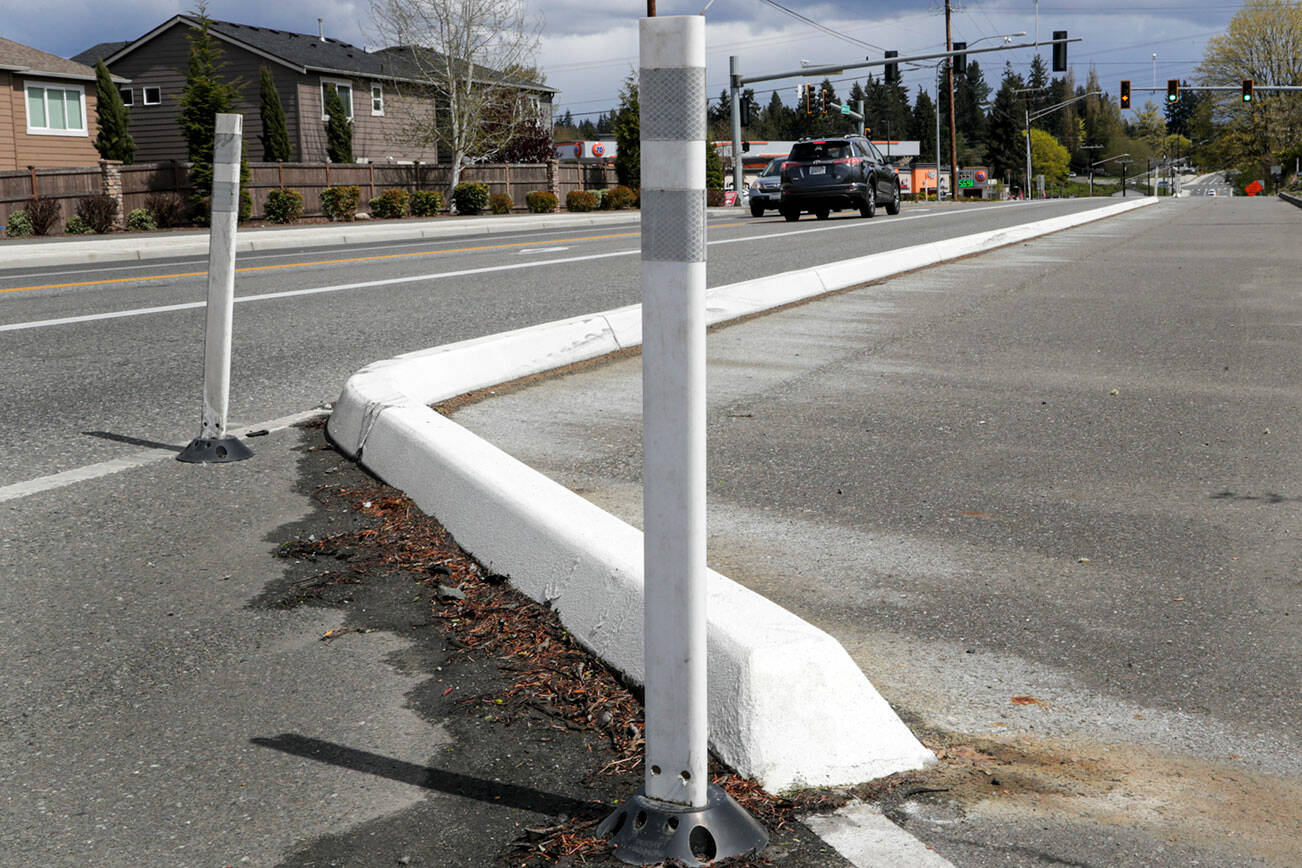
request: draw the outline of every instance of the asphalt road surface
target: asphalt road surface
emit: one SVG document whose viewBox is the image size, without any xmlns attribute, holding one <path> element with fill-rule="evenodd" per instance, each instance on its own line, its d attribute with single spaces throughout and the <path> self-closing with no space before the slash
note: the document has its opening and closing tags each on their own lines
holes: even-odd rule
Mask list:
<svg viewBox="0 0 1302 868">
<path fill-rule="evenodd" d="M 369 362 L 418 349 L 638 302 L 640 296 L 637 224 L 625 223 L 602 229 L 457 238 L 438 243 L 418 242 L 247 255 L 238 259 L 229 424 L 254 424 L 295 414 L 334 400 L 348 376 Z M 141 443 L 183 444 L 199 433 L 206 259 L 0 271 L 0 455 L 0 487 L 140 452 Z M 1063 201 L 970 207 L 909 207 L 899 216 L 863 220 L 849 211 L 826 222 L 732 217 L 711 220 L 709 281 L 713 285 L 1093 207 L 1105 202 Z"/>
</svg>

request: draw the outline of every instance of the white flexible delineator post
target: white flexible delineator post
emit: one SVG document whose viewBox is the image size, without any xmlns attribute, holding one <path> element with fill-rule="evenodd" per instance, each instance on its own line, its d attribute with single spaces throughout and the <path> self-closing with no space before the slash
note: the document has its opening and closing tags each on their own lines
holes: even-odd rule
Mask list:
<svg viewBox="0 0 1302 868">
<path fill-rule="evenodd" d="M 642 259 L 644 588 L 645 788 L 604 822 L 600 833 L 612 835 L 617 857 L 634 865 L 675 858 L 692 865 L 762 849 L 768 841 L 764 829 L 722 790 L 708 782 L 706 485 L 706 348 L 705 29 L 702 15 L 641 19 L 639 72 Z"/>
<path fill-rule="evenodd" d="M 705 61 L 703 20 L 697 15 L 642 20 L 639 89 L 641 114 L 644 511 L 646 597 L 644 611 L 647 742 L 646 794 L 654 799 L 699 807 L 706 803 L 707 743 L 705 625 L 705 186 Z"/>
<path fill-rule="evenodd" d="M 211 205 L 208 286 L 206 315 L 203 405 L 200 435 L 178 456 L 179 460 L 196 463 L 223 462 L 248 458 L 253 454 L 241 441 L 226 434 L 229 399 L 237 221 L 239 206 L 242 124 L 243 116 L 236 114 L 216 114 Z"/>
</svg>

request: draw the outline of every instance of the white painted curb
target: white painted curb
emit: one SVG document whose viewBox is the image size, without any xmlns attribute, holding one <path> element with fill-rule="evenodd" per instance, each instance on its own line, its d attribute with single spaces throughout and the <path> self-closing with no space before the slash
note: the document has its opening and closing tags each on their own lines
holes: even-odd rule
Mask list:
<svg viewBox="0 0 1302 868">
<path fill-rule="evenodd" d="M 327 425 L 335 443 L 440 521 L 462 546 L 534 599 L 550 601 L 574 638 L 632 679 L 642 680 L 642 534 L 430 409 L 428 405 L 463 393 L 641 344 L 640 306 L 632 306 L 421 351 L 369 365 L 349 379 Z M 935 762 L 933 756 L 914 738 L 834 638 L 718 573 L 710 573 L 708 638 L 711 747 L 724 762 L 775 792 L 797 787 L 852 784 Z M 707 319 L 712 324 L 1112 216 L 1157 201 L 1145 198 L 1072 215 L 716 288 L 707 292 Z"/>
</svg>

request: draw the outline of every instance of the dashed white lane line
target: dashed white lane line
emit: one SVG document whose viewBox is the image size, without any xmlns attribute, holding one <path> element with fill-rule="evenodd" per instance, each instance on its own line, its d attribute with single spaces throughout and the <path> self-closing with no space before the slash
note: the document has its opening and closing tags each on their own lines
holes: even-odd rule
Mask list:
<svg viewBox="0 0 1302 868">
<path fill-rule="evenodd" d="M 908 866 L 912 868 L 954 868 L 952 863 L 930 849 L 922 842 L 898 826 L 885 816 L 874 806 L 861 802 L 853 802 L 829 815 L 813 815 L 801 819 L 804 823 L 857 868 L 878 868 L 882 866 Z"/>
<path fill-rule="evenodd" d="M 186 444 L 176 444 L 175 449 L 155 448 L 29 480 L 0 487 L 0 503 L 90 480 L 171 458 L 175 458 Z M 319 416 L 325 415 L 328 411 L 319 408 L 261 423 L 243 426 L 229 431 L 231 435 L 242 438 L 250 431 L 265 430 L 269 432 L 277 431 Z"/>
</svg>

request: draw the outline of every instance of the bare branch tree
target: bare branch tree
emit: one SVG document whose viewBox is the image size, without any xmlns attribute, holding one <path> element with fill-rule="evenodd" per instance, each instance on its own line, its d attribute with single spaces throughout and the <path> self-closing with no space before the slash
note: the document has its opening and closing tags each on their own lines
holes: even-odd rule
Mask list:
<svg viewBox="0 0 1302 868">
<path fill-rule="evenodd" d="M 522 86 L 529 83 L 520 73 L 532 69 L 542 21 L 528 11 L 525 0 L 372 0 L 371 27 L 383 53 L 393 58 L 403 77 L 423 84 L 403 84 L 403 90 L 417 98 L 407 101 L 410 139 L 413 143 L 438 147 L 441 161 L 449 158 L 452 166 L 451 187 L 456 188 L 464 164 L 488 157 L 505 147 L 527 123 L 537 118 L 536 102 Z"/>
</svg>

